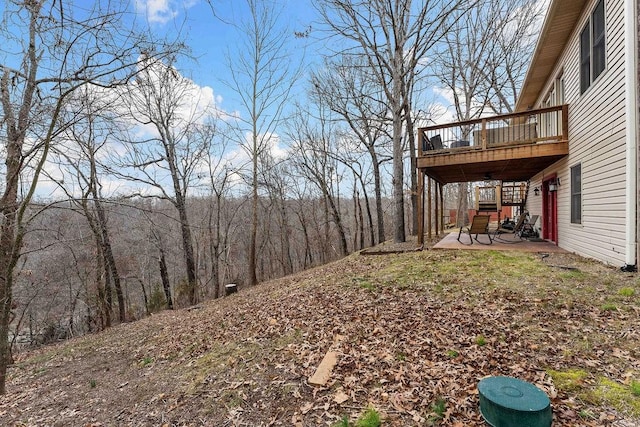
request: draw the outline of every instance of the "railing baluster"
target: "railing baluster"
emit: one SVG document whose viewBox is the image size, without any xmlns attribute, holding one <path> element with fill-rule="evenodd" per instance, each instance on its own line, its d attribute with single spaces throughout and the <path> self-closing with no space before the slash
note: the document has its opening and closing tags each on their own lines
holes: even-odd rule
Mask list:
<svg viewBox="0 0 640 427">
<path fill-rule="evenodd" d="M 487 128 L 486 130 L 487 120 L 483 119 L 481 123 L 481 142 L 482 150 L 486 150 L 487 148 Z"/>
</svg>

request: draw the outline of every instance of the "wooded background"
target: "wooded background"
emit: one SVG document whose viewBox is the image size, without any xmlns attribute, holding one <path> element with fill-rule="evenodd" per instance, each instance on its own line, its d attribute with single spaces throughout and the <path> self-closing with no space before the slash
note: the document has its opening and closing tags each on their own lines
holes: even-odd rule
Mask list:
<svg viewBox="0 0 640 427">
<path fill-rule="evenodd" d="M 232 114 L 202 96 L 194 80 L 183 75 L 179 67 L 188 50 L 189 40 L 160 38 L 131 22 L 127 2 L 98 2 L 89 9 L 80 9 L 72 2 L 9 0 L 4 7 L 0 33 L 2 181 L 0 246 L 0 393 L 12 345 L 42 343 L 99 330 L 167 308 L 183 307 L 221 296 L 226 283 L 248 286 L 330 261 L 389 239 L 402 243 L 416 227 L 415 127 L 444 120 L 464 120 L 510 111 L 525 73 L 544 5 L 537 1 L 467 0 L 385 1 L 317 0 L 313 4 L 318 14 L 317 28 L 295 29 L 281 25 L 282 6 L 276 1 L 246 0 L 247 16 L 228 24 L 239 36 L 224 60 L 231 76 L 222 83 L 236 94 L 242 107 Z M 456 217 L 462 223 L 470 200 L 469 183 L 444 187 L 447 206 L 458 210 Z M 299 49 L 313 51 L 314 63 L 306 62 Z M 435 93 L 444 94 L 445 104 L 434 101 Z M 217 6 L 211 2 L 212 20 Z"/>
</svg>

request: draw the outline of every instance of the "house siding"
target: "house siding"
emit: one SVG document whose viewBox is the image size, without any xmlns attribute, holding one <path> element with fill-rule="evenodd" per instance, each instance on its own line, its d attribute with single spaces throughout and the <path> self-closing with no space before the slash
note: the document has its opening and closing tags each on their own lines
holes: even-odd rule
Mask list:
<svg viewBox="0 0 640 427">
<path fill-rule="evenodd" d="M 622 265 L 625 261 L 625 163 L 626 157 L 625 125 L 624 4 L 622 0 L 605 0 L 606 32 L 606 69 L 584 93 L 580 94 L 579 45 L 579 34 L 588 20 L 597 1 L 592 0 L 588 4 L 566 47 L 546 88 L 537 101 L 539 107 L 552 86 L 557 75 L 562 72 L 565 85 L 565 102 L 569 104 L 569 155 L 534 177 L 531 181 L 531 188 L 540 187 L 544 178 L 556 173 L 562 182 L 558 192 L 558 245 L 564 249 L 614 265 Z M 571 190 L 570 167 L 581 163 L 582 177 L 582 224 L 571 224 L 570 200 Z M 529 210 L 533 214 L 542 214 L 542 196 L 530 198 Z"/>
</svg>

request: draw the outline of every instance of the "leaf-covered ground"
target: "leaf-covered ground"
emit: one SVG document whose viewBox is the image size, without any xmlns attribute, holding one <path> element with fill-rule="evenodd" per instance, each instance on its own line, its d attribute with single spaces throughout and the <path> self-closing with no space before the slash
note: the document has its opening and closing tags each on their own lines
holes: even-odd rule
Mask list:
<svg viewBox="0 0 640 427">
<path fill-rule="evenodd" d="M 232 296 L 187 309 L 161 313 L 90 336 L 20 354 L 9 374 L 8 394 L 0 398 L 0 424 L 39 426 L 160 426 L 164 425 L 251 426 L 333 426 L 345 416 L 353 421 L 370 407 L 382 416 L 384 426 L 483 426 L 478 407 L 477 381 L 488 375 L 509 375 L 533 382 L 551 397 L 555 426 L 640 426 L 640 291 L 637 276 L 572 255 L 552 254 L 543 260 L 540 255 L 489 251 L 428 251 L 380 256 L 353 255 L 341 261 L 261 285 Z M 307 381 L 329 349 L 338 353 L 338 361 L 326 387 L 311 386 Z"/>
</svg>

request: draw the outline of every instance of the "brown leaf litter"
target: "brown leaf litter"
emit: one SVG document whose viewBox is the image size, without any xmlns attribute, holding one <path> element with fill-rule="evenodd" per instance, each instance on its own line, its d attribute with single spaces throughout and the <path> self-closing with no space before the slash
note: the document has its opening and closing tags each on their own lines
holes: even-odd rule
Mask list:
<svg viewBox="0 0 640 427">
<path fill-rule="evenodd" d="M 346 415 L 353 420 L 370 406 L 381 412 L 384 426 L 484 426 L 478 408 L 477 381 L 488 375 L 510 375 L 535 383 L 551 397 L 555 426 L 638 426 L 638 413 L 618 407 L 614 400 L 585 394 L 603 377 L 623 386 L 640 378 L 639 290 L 636 276 L 572 255 L 553 255 L 542 261 L 538 255 L 488 252 L 425 251 L 375 257 L 352 255 L 344 260 L 245 290 L 227 298 L 201 304 L 199 310 L 166 311 L 134 323 L 120 325 L 103 332 L 20 354 L 9 372 L 8 394 L 0 398 L 0 424 L 22 426 L 271 426 L 331 426 Z M 584 370 L 585 375 L 578 389 L 558 388 L 549 371 Z M 314 387 L 309 381 L 328 351 L 335 353 L 336 362 L 323 384 Z M 433 410 L 438 398 L 446 402 L 443 414 Z M 634 295 L 621 296 L 621 288 L 635 289 Z"/>
</svg>

